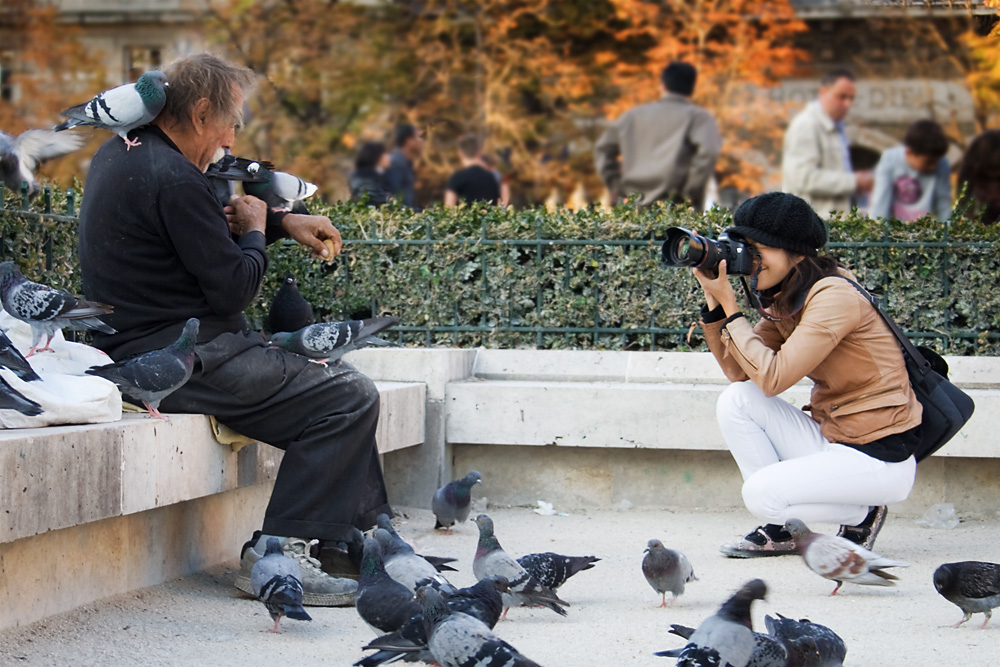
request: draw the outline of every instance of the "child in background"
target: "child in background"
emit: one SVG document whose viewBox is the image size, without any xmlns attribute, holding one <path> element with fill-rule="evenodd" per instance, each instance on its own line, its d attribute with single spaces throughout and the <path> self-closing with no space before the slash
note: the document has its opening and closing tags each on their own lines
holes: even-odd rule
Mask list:
<svg viewBox="0 0 1000 667">
<path fill-rule="evenodd" d="M 929 214 L 940 221 L 948 221 L 951 216 L 952 206 L 949 160 L 945 157 L 948 147 L 948 140 L 939 124 L 932 120 L 920 120 L 909 126 L 904 139 L 904 145 L 885 150 L 875 170 L 875 180 L 869 216 L 880 218 L 893 218 L 909 222 Z"/>
</svg>

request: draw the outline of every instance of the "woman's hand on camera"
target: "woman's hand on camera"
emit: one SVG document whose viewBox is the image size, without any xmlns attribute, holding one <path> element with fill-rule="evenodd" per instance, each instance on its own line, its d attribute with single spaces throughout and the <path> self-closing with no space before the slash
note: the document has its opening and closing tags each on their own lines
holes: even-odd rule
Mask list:
<svg viewBox="0 0 1000 667">
<path fill-rule="evenodd" d="M 727 275 L 727 262 L 723 260 L 718 264 L 717 275 L 713 275 L 696 268 L 692 269 L 692 272 L 705 292 L 706 300 L 709 310 L 713 310 L 721 304 L 727 316 L 733 315 L 739 312 L 736 296 Z"/>
</svg>

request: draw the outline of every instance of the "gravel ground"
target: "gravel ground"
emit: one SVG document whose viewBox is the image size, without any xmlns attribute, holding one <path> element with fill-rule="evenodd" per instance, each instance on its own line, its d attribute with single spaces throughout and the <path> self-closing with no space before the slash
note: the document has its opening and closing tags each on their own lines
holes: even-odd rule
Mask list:
<svg viewBox="0 0 1000 667">
<path fill-rule="evenodd" d="M 803 617 L 832 627 L 848 645 L 847 665 L 888 667 L 920 665 L 995 665 L 1000 636 L 1000 621 L 981 631 L 982 614 L 957 630 L 947 626 L 961 619 L 961 611 L 934 592 L 931 574 L 940 563 L 961 560 L 1000 560 L 996 547 L 1000 516 L 965 521 L 953 530 L 923 528 L 914 519 L 890 515 L 876 548 L 883 555 L 909 562 L 896 588 L 845 585 L 836 597 L 829 596 L 834 584 L 812 574 L 798 557 L 740 560 L 723 558 L 717 545 L 748 531 L 755 523 L 744 511 L 676 511 L 646 509 L 573 511 L 564 515 L 542 516 L 527 508 L 490 508 L 500 543 L 515 557 L 535 550 L 602 557 L 595 568 L 577 575 L 558 591 L 572 606 L 566 619 L 544 609 L 515 608 L 495 631 L 532 659 L 545 666 L 667 665 L 673 662 L 651 655 L 655 651 L 680 646 L 682 640 L 666 633 L 671 622 L 695 626 L 749 578 L 762 577 L 770 588 L 768 598 L 754 607 L 755 628 L 762 630 L 764 613 Z M 261 603 L 243 596 L 230 584 L 236 562 L 178 580 L 111 598 L 0 635 L 0 665 L 349 665 L 366 654 L 360 648 L 374 635 L 351 608 L 310 608 L 312 623 L 282 620 L 283 634 L 266 633 L 271 621 Z M 432 531 L 433 519 L 427 510 L 407 510 L 399 532 L 422 553 L 457 557 L 459 570 L 449 579 L 458 586 L 474 583 L 471 566 L 478 534 L 470 521 L 450 535 Z M 661 610 L 659 596 L 646 584 L 639 566 L 647 540 L 654 537 L 687 554 L 699 578 L 672 606 Z"/>
</svg>

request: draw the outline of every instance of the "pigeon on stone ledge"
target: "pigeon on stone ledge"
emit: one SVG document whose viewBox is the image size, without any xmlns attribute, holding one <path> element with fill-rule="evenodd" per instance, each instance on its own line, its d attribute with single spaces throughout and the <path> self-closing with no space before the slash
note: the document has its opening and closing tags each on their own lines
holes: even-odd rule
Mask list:
<svg viewBox="0 0 1000 667">
<path fill-rule="evenodd" d="M 295 332 L 316 322 L 312 305 L 302 296 L 298 289 L 296 276 L 290 272 L 285 275 L 280 287 L 271 302 L 267 318 L 267 327 L 269 332 Z"/>
<path fill-rule="evenodd" d="M 79 299 L 65 291 L 27 280 L 12 261 L 0 262 L 0 300 L 5 311 L 13 317 L 30 324 L 32 332 L 32 343 L 27 358 L 40 351 L 51 351 L 50 343 L 56 332 L 66 326 L 76 329 L 92 329 L 109 334 L 117 333 L 114 329 L 100 320 L 99 316 L 113 312 L 113 306 Z M 44 335 L 47 342 L 43 348 L 37 348 Z"/>
<path fill-rule="evenodd" d="M 143 353 L 115 363 L 88 369 L 87 374 L 104 378 L 116 384 L 123 394 L 141 401 L 154 418 L 164 418 L 158 409 L 161 400 L 187 383 L 192 374 L 195 360 L 194 350 L 199 330 L 199 320 L 191 317 L 186 323 L 178 339 L 172 344 L 164 348 Z"/>
<path fill-rule="evenodd" d="M 351 351 L 370 345 L 388 345 L 388 343 L 374 335 L 398 323 L 398 318 L 387 316 L 366 319 L 312 324 L 294 332 L 280 332 L 272 334 L 270 341 L 271 345 L 311 358 L 317 363 L 324 365 L 341 357 Z"/>
</svg>

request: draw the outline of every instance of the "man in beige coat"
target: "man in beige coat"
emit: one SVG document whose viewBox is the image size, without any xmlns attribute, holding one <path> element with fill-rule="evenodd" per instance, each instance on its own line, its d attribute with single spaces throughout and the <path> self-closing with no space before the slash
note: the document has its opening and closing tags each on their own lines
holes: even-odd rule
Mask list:
<svg viewBox="0 0 1000 667">
<path fill-rule="evenodd" d="M 629 110 L 608 127 L 595 146 L 595 162 L 597 170 L 613 197 L 620 199 L 639 192 L 641 205 L 648 205 L 656 201 L 690 202 L 696 209 L 703 210 L 706 185 L 713 174 L 715 163 L 721 151 L 721 139 L 715 119 L 708 111 L 691 103 L 697 72 L 691 64 L 674 61 L 664 69 L 661 78 L 662 96 L 659 100 Z"/>
<path fill-rule="evenodd" d="M 824 216 L 832 212 L 849 212 L 858 202 L 856 198 L 872 191 L 873 175 L 867 171 L 853 172 L 843 121 L 850 109 L 856 94 L 856 85 L 853 73 L 845 69 L 834 69 L 821 79 L 818 97 L 794 117 L 785 133 L 782 166 L 782 190 L 805 199 L 819 215 Z"/>
</svg>

